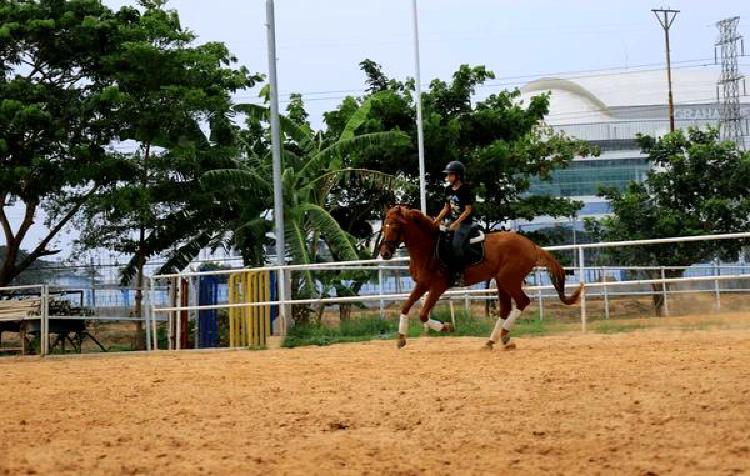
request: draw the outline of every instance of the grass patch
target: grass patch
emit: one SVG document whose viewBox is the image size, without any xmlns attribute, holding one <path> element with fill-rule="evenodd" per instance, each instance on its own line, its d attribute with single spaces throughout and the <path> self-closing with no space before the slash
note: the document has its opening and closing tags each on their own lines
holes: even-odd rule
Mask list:
<svg viewBox="0 0 750 476">
<path fill-rule="evenodd" d="M 612 334 L 628 332 L 646 329 L 650 327 L 643 324 L 644 323 L 634 322 L 616 321 L 608 320 L 600 320 L 589 324 L 588 329 L 592 332 L 600 334 Z"/>
<path fill-rule="evenodd" d="M 365 341 L 381 339 L 395 339 L 398 329 L 398 321 L 367 317 L 343 322 L 337 327 L 331 327 L 323 325 L 294 325 L 281 345 L 289 348 L 310 345 L 324 346 L 339 343 Z M 495 325 L 495 319 L 482 316 L 466 315 L 462 312 L 456 314 L 456 332 L 449 335 L 465 336 L 488 337 Z M 564 330 L 561 324 L 549 321 L 541 321 L 535 314 L 529 314 L 530 319 L 521 319 L 516 322 L 512 332 L 514 336 L 533 335 L 548 335 Z M 408 337 L 416 337 L 425 335 L 424 325 L 414 316 L 410 321 Z M 432 318 L 446 322 L 450 322 L 450 315 L 448 311 L 439 310 L 433 313 Z M 429 335 L 439 335 L 430 330 Z"/>
<path fill-rule="evenodd" d="M 123 352 L 132 351 L 133 349 L 131 344 L 111 344 L 107 349 L 108 352 Z M 102 350 L 97 347 L 95 351 L 97 351 L 102 352 L 100 351 Z"/>
<path fill-rule="evenodd" d="M 396 322 L 372 318 L 343 321 L 338 327 L 332 327 L 316 324 L 296 325 L 291 328 L 283 342 L 282 347 L 294 347 L 308 345 L 314 345 L 323 346 L 338 343 L 363 341 L 393 337 L 398 328 Z"/>
</svg>

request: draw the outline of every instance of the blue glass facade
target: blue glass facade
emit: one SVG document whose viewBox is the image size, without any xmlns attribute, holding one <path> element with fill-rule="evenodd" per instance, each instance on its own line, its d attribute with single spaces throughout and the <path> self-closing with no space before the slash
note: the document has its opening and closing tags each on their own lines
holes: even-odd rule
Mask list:
<svg viewBox="0 0 750 476">
<path fill-rule="evenodd" d="M 572 162 L 568 168 L 554 171 L 550 181 L 543 181 L 537 178 L 532 179 L 531 187 L 529 191 L 530 195 L 540 195 L 575 198 L 575 197 L 596 196 L 601 187 L 615 187 L 621 190 L 632 181 L 641 181 L 645 179 L 650 167 L 647 159 L 636 155 L 632 158 L 607 159 L 607 157 L 576 160 Z"/>
</svg>

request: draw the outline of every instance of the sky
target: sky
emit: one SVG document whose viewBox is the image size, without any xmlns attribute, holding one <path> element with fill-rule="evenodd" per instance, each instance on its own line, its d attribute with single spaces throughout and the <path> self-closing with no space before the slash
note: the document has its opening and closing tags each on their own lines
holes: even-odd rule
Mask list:
<svg viewBox="0 0 750 476">
<path fill-rule="evenodd" d="M 460 64 L 485 65 L 499 76 L 489 90 L 520 84 L 536 77 L 555 73 L 660 63 L 664 63 L 664 34 L 651 9 L 665 7 L 681 10 L 671 29 L 672 61 L 713 58 L 713 44 L 717 35 L 716 20 L 737 15 L 746 18 L 746 23 L 740 22 L 740 30 L 750 31 L 750 2 L 743 0 L 684 0 L 662 5 L 653 1 L 633 0 L 606 1 L 596 0 L 418 0 L 422 78 L 424 84 L 437 77 L 447 80 Z M 303 92 L 314 125 L 320 126 L 323 111 L 335 108 L 345 94 L 357 94 L 363 90 L 363 76 L 357 64 L 366 57 L 382 64 L 387 75 L 401 79 L 414 75 L 411 0 L 276 0 L 277 58 L 282 107 L 290 92 Z M 171 0 L 170 5 L 179 12 L 184 25 L 197 33 L 200 41 L 223 41 L 245 66 L 252 71 L 267 73 L 265 0 Z M 240 94 L 237 99 L 243 101 L 257 101 L 257 89 Z M 131 0 L 105 0 L 112 7 L 136 3 Z"/>
<path fill-rule="evenodd" d="M 741 16 L 740 33 L 746 33 L 750 55 L 750 0 L 684 0 L 663 4 L 652 1 L 632 0 L 605 1 L 601 0 L 418 0 L 422 83 L 427 84 L 433 78 L 448 79 L 460 64 L 483 65 L 496 73 L 497 79 L 478 93 L 484 95 L 503 88 L 516 86 L 542 76 L 561 76 L 570 72 L 664 64 L 664 33 L 651 9 L 665 7 L 681 10 L 671 29 L 672 60 L 676 63 L 699 59 L 713 59 L 717 30 L 714 22 L 732 16 Z M 323 111 L 334 109 L 345 95 L 362 93 L 364 87 L 363 76 L 357 64 L 369 57 L 381 64 L 388 75 L 400 79 L 414 75 L 411 0 L 276 0 L 276 28 L 279 90 L 282 96 L 282 109 L 290 92 L 302 92 L 313 126 L 321 127 Z M 198 42 L 224 41 L 239 61 L 253 72 L 267 73 L 265 0 L 171 0 L 169 6 L 179 12 L 183 26 L 198 34 Z M 35 224 L 23 247 L 32 247 L 45 230 Z M 256 102 L 259 87 L 236 95 L 237 102 Z M 56 244 L 67 250 L 76 232 L 69 230 Z M 137 4 L 132 0 L 104 0 L 112 8 Z M 9 212 L 16 226 L 23 211 L 17 207 Z"/>
</svg>

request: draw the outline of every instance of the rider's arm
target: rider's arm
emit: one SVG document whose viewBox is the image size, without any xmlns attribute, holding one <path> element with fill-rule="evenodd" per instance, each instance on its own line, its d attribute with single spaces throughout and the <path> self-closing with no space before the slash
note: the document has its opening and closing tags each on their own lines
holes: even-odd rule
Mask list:
<svg viewBox="0 0 750 476">
<path fill-rule="evenodd" d="M 453 224 L 459 224 L 466 220 L 472 214 L 473 210 L 473 205 L 466 205 L 464 212 L 455 220 Z"/>
<path fill-rule="evenodd" d="M 450 211 L 450 206 L 447 202 L 434 221 L 434 223 L 439 224 L 443 219 Z"/>
</svg>

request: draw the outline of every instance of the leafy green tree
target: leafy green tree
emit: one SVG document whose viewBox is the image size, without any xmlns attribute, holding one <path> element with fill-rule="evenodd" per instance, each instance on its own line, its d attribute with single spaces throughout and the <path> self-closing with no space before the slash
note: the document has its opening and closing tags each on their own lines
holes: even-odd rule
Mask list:
<svg viewBox="0 0 750 476">
<path fill-rule="evenodd" d="M 455 72 L 451 81 L 433 80 L 423 96 L 425 144 L 429 210 L 434 211 L 442 207 L 444 178 L 441 171 L 450 160 L 460 160 L 468 166 L 470 180 L 483 200 L 476 206 L 486 229 L 507 220 L 530 219 L 540 215 L 571 216 L 581 207 L 581 203 L 559 198 L 528 195 L 531 175 L 549 180 L 551 170 L 567 166 L 574 156 L 595 153 L 587 144 L 553 132 L 542 125 L 549 106 L 549 95 L 534 96 L 527 105 L 520 103 L 518 90 L 500 92 L 480 101 L 474 101 L 476 89 L 496 76 L 482 66 L 471 67 L 464 64 Z M 327 138 L 389 130 L 402 130 L 414 139 L 401 150 L 384 150 L 372 149 L 352 157 L 352 166 L 406 175 L 415 185 L 418 179 L 418 163 L 415 146 L 416 136 L 413 81 L 401 82 L 388 78 L 377 63 L 366 59 L 360 64 L 367 77 L 368 93 L 362 98 L 346 98 L 337 109 L 326 114 Z M 411 193 L 404 198 L 414 201 L 416 193 Z"/>
<path fill-rule="evenodd" d="M 119 125 L 113 118 L 118 106 L 111 96 L 105 72 L 111 54 L 124 47 L 121 25 L 128 22 L 127 15 L 113 12 L 96 0 L 58 1 L 52 0 L 6 0 L 0 4 L 0 219 L 7 247 L 0 269 L 0 285 L 7 284 L 41 257 L 57 254 L 59 250 L 51 248 L 53 242 L 97 192 L 133 171 L 120 157 L 107 153 L 107 146 L 118 133 Z M 45 211 L 45 233 L 39 241 L 26 247 L 29 253 L 20 253 L 29 231 L 41 211 Z M 17 229 L 13 231 L 7 211 L 14 201 L 23 207 L 23 217 Z"/>
<path fill-rule="evenodd" d="M 282 153 L 282 183 L 284 188 L 285 236 L 288 254 L 293 264 L 308 264 L 325 260 L 350 260 L 358 258 L 358 251 L 351 235 L 345 231 L 330 211 L 337 208 L 331 191 L 344 181 L 357 180 L 375 184 L 380 188 L 392 189 L 395 183 L 394 177 L 381 172 L 345 167 L 347 158 L 370 148 L 384 149 L 402 147 L 409 138 L 398 132 L 381 132 L 341 138 L 336 141 L 324 141 L 321 133 L 312 130 L 306 120 L 307 114 L 299 96 L 293 96 L 287 115 L 281 118 L 284 145 Z M 268 212 L 273 208 L 271 161 L 267 125 L 257 128 L 258 121 L 267 123 L 268 109 L 263 106 L 247 104 L 236 107 L 248 116 L 249 128 L 242 134 L 245 151 L 243 159 L 236 162 L 235 167 L 207 172 L 203 179 L 204 186 L 209 189 L 224 187 L 233 191 L 239 201 L 244 197 L 265 197 Z M 316 282 L 312 272 L 294 273 L 293 294 L 297 296 L 317 295 Z M 234 230 L 256 230 L 255 237 L 269 229 L 261 227 L 273 218 L 269 212 L 261 216 L 244 217 L 235 224 Z M 297 317 L 304 318 L 308 313 L 302 313 Z"/>
<path fill-rule="evenodd" d="M 203 229 L 207 223 L 219 222 L 224 215 L 211 206 L 213 195 L 199 187 L 199 177 L 207 170 L 226 167 L 237 154 L 235 127 L 231 124 L 231 93 L 252 85 L 261 77 L 250 74 L 244 66 L 233 70 L 231 66 L 236 60 L 222 43 L 194 44 L 196 36 L 181 25 L 176 11 L 165 9 L 163 0 L 141 0 L 142 11 L 125 7 L 119 13 L 130 21 L 120 28 L 120 34 L 128 40 L 124 46 L 109 56 L 105 72 L 112 85 L 107 90 L 108 96 L 117 106 L 115 118 L 122 126 L 117 138 L 133 145 L 136 152 L 123 155 L 135 172 L 129 179 L 107 188 L 97 195 L 94 206 L 89 207 L 81 242 L 89 249 L 104 246 L 132 256 L 123 276 L 124 283 L 136 276 L 136 315 L 140 315 L 143 266 L 149 256 L 165 253 L 170 256 L 166 269 L 178 268 L 217 238 Z"/>
<path fill-rule="evenodd" d="M 587 226 L 597 239 L 605 241 L 628 239 L 634 240 L 727 233 L 746 231 L 750 224 L 750 154 L 739 152 L 732 142 L 718 142 L 718 131 L 690 129 L 687 133 L 678 130 L 658 139 L 647 136 L 639 137 L 641 147 L 655 166 L 643 183 L 632 183 L 622 192 L 612 188 L 602 190 L 602 195 L 612 202 L 613 214 L 598 221 L 588 220 Z M 734 240 L 712 242 L 691 242 L 609 249 L 601 253 L 598 259 L 600 263 L 641 266 L 687 266 L 715 259 L 736 260 L 744 242 Z M 663 310 L 661 292 L 654 293 L 655 310 L 660 314 Z M 660 270 L 641 274 L 652 279 L 660 278 Z M 666 273 L 670 277 L 681 276 L 684 272 L 677 270 Z M 661 286 L 654 286 L 654 290 L 661 290 Z"/>
</svg>

